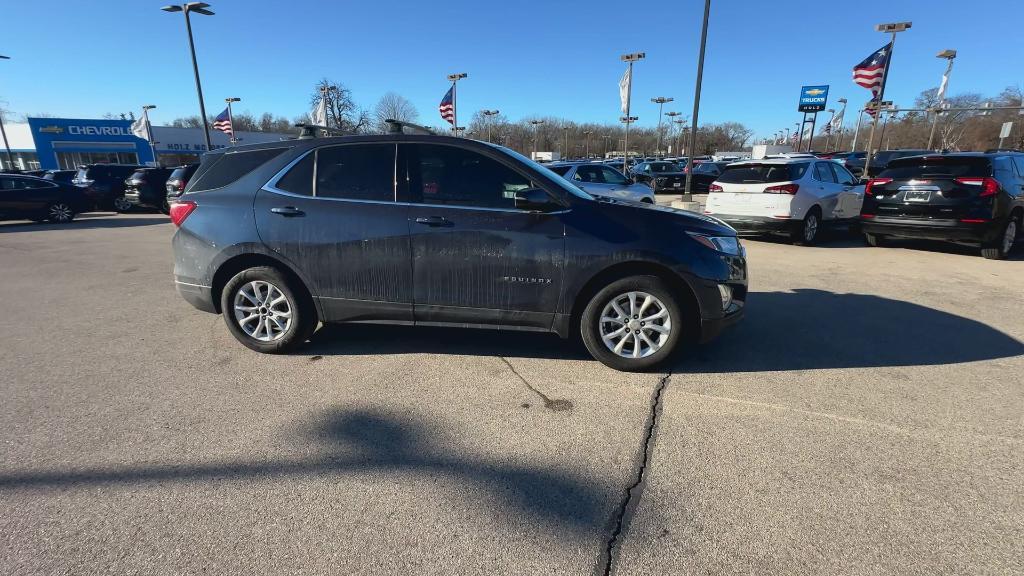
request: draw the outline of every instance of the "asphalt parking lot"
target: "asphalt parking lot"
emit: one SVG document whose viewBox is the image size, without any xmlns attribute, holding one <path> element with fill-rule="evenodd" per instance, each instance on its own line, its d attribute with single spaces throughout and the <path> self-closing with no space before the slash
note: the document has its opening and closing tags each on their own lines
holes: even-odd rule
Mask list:
<svg viewBox="0 0 1024 576">
<path fill-rule="evenodd" d="M 322 329 L 299 354 L 263 357 L 235 343 L 218 317 L 195 311 L 176 295 L 171 279 L 170 224 L 160 215 L 88 215 L 68 225 L 0 223 L 0 298 L 5 303 L 0 341 L 0 511 L 0 574 L 342 573 L 347 574 L 715 574 L 719 573 L 856 574 L 1021 574 L 1024 561 L 1024 248 L 1008 261 L 983 260 L 974 250 L 921 242 L 874 250 L 846 237 L 809 249 L 772 241 L 747 241 L 752 289 L 745 321 L 716 341 L 686 354 L 665 374 L 624 374 L 610 370 L 552 335 L 344 325 Z"/>
</svg>

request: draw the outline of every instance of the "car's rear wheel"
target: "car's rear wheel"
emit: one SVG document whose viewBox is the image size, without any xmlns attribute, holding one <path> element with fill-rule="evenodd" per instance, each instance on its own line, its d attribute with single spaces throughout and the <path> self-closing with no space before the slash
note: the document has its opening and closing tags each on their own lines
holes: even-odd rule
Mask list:
<svg viewBox="0 0 1024 576">
<path fill-rule="evenodd" d="M 593 296 L 584 310 L 580 320 L 580 331 L 584 344 L 593 357 L 613 369 L 624 371 L 641 371 L 653 368 L 669 359 L 674 353 L 686 327 L 694 325 L 685 315 L 676 297 L 663 280 L 653 276 L 633 276 L 613 282 Z"/>
<path fill-rule="evenodd" d="M 64 202 L 56 202 L 51 204 L 47 207 L 46 216 L 47 220 L 56 223 L 64 223 L 72 221 L 75 216 L 75 211 L 70 205 Z"/>
<path fill-rule="evenodd" d="M 869 246 L 874 247 L 881 247 L 886 245 L 887 241 L 887 237 L 882 235 L 869 233 L 864 233 L 864 237 L 865 241 Z"/>
<path fill-rule="evenodd" d="M 229 330 L 238 341 L 251 349 L 265 353 L 280 353 L 295 347 L 306 341 L 312 334 L 318 322 L 315 307 L 307 294 L 281 271 L 271 267 L 262 266 L 247 269 L 234 276 L 225 286 L 221 296 L 221 310 Z"/>
<path fill-rule="evenodd" d="M 1003 233 L 991 243 L 983 245 L 981 251 L 983 257 L 987 259 L 1004 259 L 1012 249 L 1020 229 L 1020 219 L 1019 214 L 1009 218 L 1003 229 Z"/>
<path fill-rule="evenodd" d="M 809 246 L 816 243 L 820 234 L 821 224 L 821 215 L 820 211 L 817 207 L 813 207 L 806 215 L 804 219 L 792 230 L 792 239 L 795 244 Z"/>
</svg>

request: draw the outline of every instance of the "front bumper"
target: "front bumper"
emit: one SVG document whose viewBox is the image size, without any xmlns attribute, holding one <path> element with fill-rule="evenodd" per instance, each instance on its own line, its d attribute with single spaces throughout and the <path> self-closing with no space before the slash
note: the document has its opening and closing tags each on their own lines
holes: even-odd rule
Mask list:
<svg viewBox="0 0 1024 576">
<path fill-rule="evenodd" d="M 861 228 L 864 233 L 888 236 L 964 242 L 986 242 L 994 240 L 999 234 L 1002 227 L 1000 222 L 996 220 L 973 223 L 968 223 L 955 219 L 934 219 L 885 217 L 877 216 L 873 218 L 861 218 Z"/>
<path fill-rule="evenodd" d="M 702 318 L 701 323 L 701 330 L 700 343 L 706 343 L 716 338 L 727 328 L 735 324 L 741 320 L 745 313 L 745 302 L 741 301 L 735 301 L 732 306 L 723 317 L 717 318 Z"/>
</svg>

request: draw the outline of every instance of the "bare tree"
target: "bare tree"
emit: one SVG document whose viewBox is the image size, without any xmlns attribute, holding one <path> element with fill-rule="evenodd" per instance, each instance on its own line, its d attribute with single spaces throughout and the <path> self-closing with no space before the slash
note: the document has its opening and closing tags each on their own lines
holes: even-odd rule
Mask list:
<svg viewBox="0 0 1024 576">
<path fill-rule="evenodd" d="M 352 97 L 350 90 L 342 84 L 323 77 L 316 85 L 310 97 L 310 104 L 313 109 L 320 103 L 321 98 L 326 98 L 327 127 L 336 128 L 349 133 L 358 133 L 365 132 L 370 126 L 371 120 L 368 112 L 357 107 Z"/>
<path fill-rule="evenodd" d="M 385 121 L 389 119 L 407 122 L 413 122 L 417 121 L 419 114 L 415 107 L 410 101 L 398 94 L 393 92 L 388 92 L 381 97 L 374 109 L 374 114 L 377 124 L 376 129 L 381 132 L 387 132 L 387 126 Z"/>
</svg>

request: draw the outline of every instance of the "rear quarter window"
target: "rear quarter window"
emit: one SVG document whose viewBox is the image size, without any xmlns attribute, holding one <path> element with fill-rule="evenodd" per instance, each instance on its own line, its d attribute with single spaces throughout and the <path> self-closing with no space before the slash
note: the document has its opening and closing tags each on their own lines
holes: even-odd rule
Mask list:
<svg viewBox="0 0 1024 576">
<path fill-rule="evenodd" d="M 224 153 L 210 162 L 208 169 L 203 162 L 187 192 L 196 192 L 220 188 L 238 180 L 273 158 L 284 152 L 288 148 L 271 148 L 249 151 Z"/>
<path fill-rule="evenodd" d="M 783 182 L 799 180 L 806 172 L 810 163 L 803 163 L 777 164 L 751 164 L 727 167 L 723 173 L 718 177 L 718 182 L 735 184 L 752 183 L 768 183 Z"/>
</svg>

